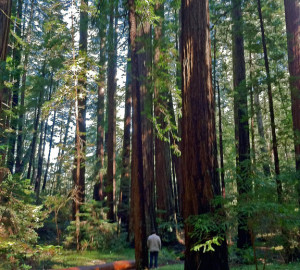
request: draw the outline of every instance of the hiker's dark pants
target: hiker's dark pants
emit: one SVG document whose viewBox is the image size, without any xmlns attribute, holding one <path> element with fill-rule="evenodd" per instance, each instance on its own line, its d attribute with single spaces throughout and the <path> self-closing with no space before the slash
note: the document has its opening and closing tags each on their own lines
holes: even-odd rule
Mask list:
<svg viewBox="0 0 300 270">
<path fill-rule="evenodd" d="M 158 255 L 158 251 L 152 251 L 154 252 L 150 252 L 150 268 L 152 268 L 153 264 L 153 258 L 154 260 L 154 267 L 157 268 Z"/>
</svg>

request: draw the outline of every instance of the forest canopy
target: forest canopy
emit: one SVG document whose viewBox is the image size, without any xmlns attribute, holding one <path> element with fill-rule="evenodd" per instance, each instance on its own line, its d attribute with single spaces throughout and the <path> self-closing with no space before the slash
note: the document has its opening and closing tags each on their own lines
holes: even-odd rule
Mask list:
<svg viewBox="0 0 300 270">
<path fill-rule="evenodd" d="M 237 264 L 251 263 L 256 265 L 274 262 L 288 263 L 299 260 L 300 220 L 299 216 L 300 188 L 300 6 L 299 0 L 181 0 L 14 0 L 0 0 L 0 262 L 0 269 L 41 269 L 54 266 L 46 264 L 45 256 L 57 254 L 63 249 L 77 251 L 135 249 L 135 269 L 146 269 L 148 265 L 147 238 L 154 229 L 160 235 L 164 247 L 178 249 L 186 270 L 225 270 Z"/>
</svg>

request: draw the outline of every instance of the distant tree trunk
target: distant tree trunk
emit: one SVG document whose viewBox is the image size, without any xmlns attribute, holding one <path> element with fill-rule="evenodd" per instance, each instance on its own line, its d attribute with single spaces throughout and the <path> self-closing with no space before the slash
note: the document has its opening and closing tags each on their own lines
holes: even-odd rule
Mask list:
<svg viewBox="0 0 300 270">
<path fill-rule="evenodd" d="M 104 91 L 105 83 L 105 75 L 106 53 L 106 30 L 107 16 L 106 12 L 107 6 L 107 0 L 101 0 L 99 3 L 100 16 L 99 20 L 99 30 L 100 46 L 99 75 L 98 90 L 97 113 L 97 146 L 96 150 L 97 166 L 96 168 L 97 182 L 94 188 L 94 199 L 96 200 L 103 201 L 104 198 L 103 193 L 103 178 L 104 156 L 104 109 L 105 89 Z"/>
<path fill-rule="evenodd" d="M 10 22 L 11 14 L 12 0 L 0 0 L 0 143 L 2 146 L 5 142 L 5 138 L 3 134 L 5 127 L 5 116 L 3 110 L 7 107 L 3 104 L 6 102 L 7 94 L 7 90 L 4 86 L 4 82 L 5 78 L 4 76 L 5 66 L 2 62 L 6 62 L 7 48 L 8 43 L 10 28 Z M 1 149 L 0 154 L 0 166 L 5 165 L 1 163 L 5 160 L 5 153 Z M 0 181 L 2 177 L 0 172 Z"/>
<path fill-rule="evenodd" d="M 141 121 L 143 165 L 145 195 L 146 217 L 146 232 L 148 236 L 151 232 L 151 229 L 156 228 L 155 219 L 154 186 L 154 163 L 153 140 L 153 125 L 151 120 L 153 113 L 152 105 L 154 104 L 149 82 L 151 62 L 152 57 L 151 52 L 151 26 L 149 21 L 139 21 L 137 31 L 137 43 L 136 43 L 138 54 L 137 53 L 138 69 L 138 82 L 140 91 Z"/>
<path fill-rule="evenodd" d="M 29 20 L 28 27 L 26 31 L 26 43 L 28 44 L 25 48 L 24 53 L 23 72 L 21 82 L 22 82 L 21 89 L 21 96 L 19 113 L 18 134 L 17 141 L 16 164 L 15 173 L 19 173 L 23 172 L 24 166 L 25 168 L 24 160 L 26 160 L 25 157 L 23 159 L 23 128 L 24 122 L 25 100 L 25 96 L 26 82 L 28 66 L 30 48 L 31 38 L 32 23 L 34 10 L 34 1 L 32 0 L 31 1 L 30 17 Z M 25 28 L 24 27 L 23 30 L 23 34 L 25 30 Z M 26 23 L 23 23 L 23 28 L 25 24 Z"/>
<path fill-rule="evenodd" d="M 107 186 L 106 186 L 108 206 L 109 208 L 107 215 L 107 219 L 114 223 L 116 219 L 114 203 L 115 204 L 116 181 L 115 177 L 116 171 L 116 119 L 116 105 L 115 98 L 117 85 L 116 82 L 117 49 L 116 45 L 117 46 L 115 38 L 115 33 L 118 29 L 114 29 L 114 20 L 117 20 L 115 13 L 115 1 L 110 1 L 109 6 L 110 11 L 110 15 L 108 35 L 108 71 L 107 69 L 108 76 L 107 88 L 108 104 L 108 128 L 107 151 Z"/>
<path fill-rule="evenodd" d="M 233 45 L 232 49 L 233 65 L 233 75 L 234 97 L 234 114 L 235 128 L 236 150 L 236 161 L 237 183 L 237 187 L 239 195 L 245 197 L 245 195 L 251 191 L 250 169 L 251 165 L 250 158 L 250 144 L 249 133 L 248 114 L 247 97 L 246 76 L 245 65 L 244 48 L 243 27 L 243 23 L 241 7 L 241 0 L 232 0 L 232 18 L 233 22 L 232 33 Z M 240 213 L 238 213 L 239 217 L 237 248 L 246 248 L 251 246 L 251 240 L 250 233 L 247 227 L 247 217 Z"/>
<path fill-rule="evenodd" d="M 170 132 L 170 145 L 177 149 L 171 149 L 172 170 L 173 170 L 175 175 L 173 176 L 174 188 L 174 193 L 175 199 L 174 197 L 175 207 L 176 213 L 182 217 L 182 181 L 181 160 L 180 153 L 178 153 L 180 150 L 180 142 L 176 137 L 181 137 L 181 130 L 180 132 L 181 127 L 180 122 L 181 121 L 179 118 L 177 127 L 177 131 L 172 131 L 176 134 L 175 138 Z M 173 124 L 176 125 L 175 115 L 173 103 L 171 94 L 169 97 L 168 108 L 168 110 L 171 115 L 172 121 Z"/>
<path fill-rule="evenodd" d="M 177 154 L 172 150 L 172 160 L 173 166 L 175 170 L 176 176 L 176 184 L 178 197 L 177 198 L 178 208 L 177 210 L 181 217 L 183 216 L 183 205 L 182 198 L 183 192 L 182 171 L 181 166 L 182 160 L 180 150 L 181 152 L 181 141 L 177 139 L 175 140 L 171 135 L 170 144 L 177 148 Z M 175 10 L 175 18 L 177 26 L 177 30 L 175 36 L 176 40 L 175 41 L 175 48 L 178 53 L 178 57 L 176 67 L 176 86 L 181 90 L 181 66 L 179 63 L 181 58 L 180 55 L 180 51 L 179 47 L 180 43 L 180 26 L 179 21 L 181 20 L 181 16 L 179 16 L 180 11 L 177 13 Z M 169 105 L 172 116 L 174 123 L 176 123 L 175 116 L 174 106 L 173 105 L 172 98 L 170 99 Z M 176 136 L 181 137 L 181 129 L 182 125 L 181 124 L 182 118 L 178 119 Z"/>
<path fill-rule="evenodd" d="M 257 0 L 258 7 L 258 11 L 260 22 L 261 33 L 262 37 L 262 41 L 264 56 L 264 60 L 267 77 L 268 99 L 269 103 L 270 117 L 271 123 L 272 141 L 272 145 L 274 158 L 274 162 L 276 178 L 277 194 L 278 198 L 278 202 L 281 203 L 283 202 L 282 191 L 282 183 L 280 179 L 279 180 L 280 170 L 279 161 L 278 150 L 276 132 L 275 119 L 274 112 L 273 99 L 271 85 L 271 81 L 268 55 L 265 38 L 264 25 L 263 21 L 261 8 L 261 4 L 260 0 Z"/>
<path fill-rule="evenodd" d="M 221 173 L 220 171 L 221 181 L 221 192 L 224 199 L 226 197 L 225 182 L 225 178 L 224 163 L 223 144 L 223 139 L 222 120 L 222 115 L 221 104 L 220 89 L 219 85 L 217 82 L 218 99 L 219 123 L 219 147 L 220 163 L 220 167 Z"/>
<path fill-rule="evenodd" d="M 53 140 L 54 131 L 56 123 L 56 111 L 55 109 L 52 123 L 52 127 L 50 137 L 49 148 L 47 162 L 44 177 L 42 188 L 42 191 L 45 191 L 46 184 L 48 176 L 48 172 L 50 163 L 51 152 L 52 148 Z"/>
<path fill-rule="evenodd" d="M 75 137 L 76 151 L 74 162 L 75 167 L 73 171 L 73 180 L 76 191 L 76 197 L 73 203 L 73 220 L 75 220 L 76 226 L 76 230 L 77 250 L 81 249 L 80 248 L 79 236 L 80 232 L 80 219 L 79 215 L 80 211 L 80 205 L 84 203 L 85 197 L 85 176 L 86 144 L 86 107 L 87 85 L 86 69 L 87 67 L 87 47 L 88 25 L 88 13 L 87 9 L 88 5 L 88 0 L 81 0 L 80 12 L 79 51 L 80 56 L 84 58 L 82 69 L 78 77 L 78 86 L 76 86 L 76 103 L 75 107 L 76 115 L 76 133 Z M 73 59 L 75 62 L 75 55 L 73 55 Z M 73 43 L 74 41 L 74 35 L 73 37 Z"/>
<path fill-rule="evenodd" d="M 36 203 L 38 204 L 40 200 L 40 190 L 42 173 L 43 159 L 43 150 L 42 152 L 43 146 L 43 136 L 44 126 L 45 120 L 41 121 L 40 130 L 40 135 L 38 153 L 37 152 L 38 159 L 37 174 L 35 180 L 34 178 L 34 183 L 35 185 L 34 190 L 36 194 Z"/>
<path fill-rule="evenodd" d="M 183 193 L 183 210 L 185 222 L 185 243 L 186 247 L 185 256 L 185 270 L 193 270 L 197 269 L 202 270 L 225 270 L 229 269 L 226 239 L 222 242 L 221 246 L 215 246 L 215 252 L 192 251 L 191 249 L 199 239 L 192 238 L 190 234 L 194 229 L 193 225 L 186 220 L 190 217 L 213 212 L 212 201 L 216 195 L 220 195 L 220 186 L 217 168 L 217 157 L 215 153 L 216 136 L 215 127 L 214 101 L 212 85 L 210 41 L 209 25 L 209 9 L 208 0 L 204 1 L 196 1 L 182 0 L 182 33 L 181 37 L 182 89 L 182 103 L 183 107 L 182 128 L 182 167 L 184 188 Z M 211 232 L 211 237 L 215 233 Z"/>
<path fill-rule="evenodd" d="M 155 173 L 157 205 L 157 215 L 161 220 L 161 222 L 169 222 L 174 223 L 175 219 L 175 213 L 174 196 L 172 186 L 171 165 L 170 146 L 168 142 L 156 135 L 155 138 Z M 165 69 L 160 67 L 163 44 L 162 40 L 164 35 L 163 31 L 164 9 L 163 4 L 156 4 L 156 13 L 159 18 L 159 20 L 154 30 L 154 42 L 155 46 L 154 51 L 154 72 L 155 76 L 154 85 L 154 99 L 155 97 L 154 113 L 158 128 L 161 130 L 166 130 L 166 124 L 164 120 L 165 113 L 162 111 L 168 109 L 167 99 L 169 95 L 168 90 L 160 80 L 165 77 L 162 74 L 167 72 Z M 161 233 L 167 241 L 175 241 L 176 237 L 174 228 L 170 232 L 169 230 L 161 231 Z"/>
<path fill-rule="evenodd" d="M 72 109 L 71 106 L 68 115 L 65 131 L 63 143 L 58 156 L 59 157 L 59 161 L 57 173 L 57 185 L 59 189 L 61 185 L 61 178 L 63 163 L 64 154 L 67 143 L 67 141 L 69 134 L 69 129 L 71 120 L 72 110 Z"/>
<path fill-rule="evenodd" d="M 27 174 L 27 179 L 31 179 L 31 184 L 33 184 L 33 175 L 31 178 L 31 171 L 34 163 L 36 151 L 37 138 L 38 134 L 38 128 L 40 120 L 41 111 L 41 107 L 43 102 L 43 91 L 41 88 L 40 92 L 39 99 L 38 97 L 36 112 L 35 116 L 33 133 L 32 144 L 29 162 Z M 44 70 L 42 73 L 42 76 L 44 76 Z"/>
<path fill-rule="evenodd" d="M 13 173 L 13 169 L 15 160 L 15 147 L 16 143 L 17 131 L 19 119 L 16 117 L 19 113 L 18 104 L 19 106 L 19 93 L 20 81 L 21 71 L 19 66 L 21 61 L 21 45 L 15 38 L 14 42 L 13 57 L 14 73 L 13 77 L 14 81 L 13 90 L 12 107 L 12 111 L 14 115 L 11 120 L 11 127 L 12 131 L 9 138 L 9 147 L 7 161 L 7 166 Z M 16 18 L 15 23 L 15 33 L 21 40 L 21 27 L 20 22 L 22 18 L 22 1 L 18 0 L 18 4 L 17 11 L 15 15 Z"/>
<path fill-rule="evenodd" d="M 300 114 L 299 116 L 300 108 L 300 44 L 300 4 L 298 0 L 284 0 L 285 7 L 285 11 L 286 25 L 287 31 L 289 67 L 290 77 L 290 83 L 292 102 L 292 115 L 293 119 L 294 139 L 295 152 L 296 168 L 297 173 L 300 175 Z M 298 176 L 298 200 L 300 206 L 300 176 Z"/>
<path fill-rule="evenodd" d="M 131 179 L 131 201 L 132 221 L 134 229 L 135 254 L 136 268 L 138 270 L 142 270 L 148 266 L 148 253 L 146 243 L 147 238 L 146 229 L 145 209 L 144 186 L 143 160 L 142 147 L 141 118 L 140 91 L 137 79 L 139 76 L 138 72 L 137 49 L 136 45 L 137 27 L 135 7 L 135 0 L 128 0 L 129 14 L 129 28 L 130 38 L 131 60 L 132 96 L 133 108 L 133 125 L 132 146 Z"/>
<path fill-rule="evenodd" d="M 119 203 L 118 216 L 121 221 L 122 226 L 128 233 L 129 227 L 129 207 L 130 185 L 130 147 L 131 137 L 130 139 L 131 131 L 130 133 L 131 127 L 131 118 L 132 96 L 131 61 L 128 61 L 127 64 L 126 85 L 125 94 L 125 101 L 124 124 L 124 137 L 123 141 L 122 164 L 122 170 L 120 188 Z M 130 58 L 130 50 L 128 47 L 128 58 Z"/>
</svg>

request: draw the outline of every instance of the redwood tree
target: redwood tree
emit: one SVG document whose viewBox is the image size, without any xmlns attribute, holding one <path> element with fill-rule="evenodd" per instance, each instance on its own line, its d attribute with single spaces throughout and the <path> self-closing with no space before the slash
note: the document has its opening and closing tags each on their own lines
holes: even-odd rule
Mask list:
<svg viewBox="0 0 300 270">
<path fill-rule="evenodd" d="M 155 225 L 154 189 L 154 163 L 153 140 L 153 125 L 151 120 L 153 113 L 152 107 L 153 103 L 153 96 L 151 91 L 149 77 L 150 79 L 151 53 L 151 27 L 150 23 L 146 18 L 139 16 L 137 27 L 137 40 L 136 44 L 137 48 L 138 81 L 138 85 L 140 92 L 141 126 L 142 147 L 144 183 L 146 220 L 146 232 L 148 236 Z"/>
<path fill-rule="evenodd" d="M 236 151 L 236 159 L 237 187 L 239 195 L 239 202 L 247 198 L 247 194 L 251 191 L 250 168 L 250 142 L 249 135 L 248 112 L 247 99 L 246 76 L 244 50 L 243 21 L 241 7 L 241 0 L 232 0 L 232 18 L 233 22 L 232 33 L 232 47 L 233 69 L 234 102 L 234 115 L 235 129 Z M 238 233 L 237 248 L 245 248 L 251 245 L 250 233 L 247 227 L 247 218 L 240 213 L 239 214 Z"/>
<path fill-rule="evenodd" d="M 136 43 L 137 29 L 135 0 L 128 0 L 129 16 L 130 47 L 131 51 L 132 96 L 133 116 L 132 154 L 131 181 L 131 208 L 132 214 L 131 214 L 134 231 L 135 253 L 136 269 L 139 270 L 146 268 L 148 263 L 148 255 L 146 243 L 147 238 L 146 231 L 144 195 L 143 161 L 142 152 L 141 123 L 140 92 L 138 81 L 137 83 L 138 73 L 137 50 Z"/>
<path fill-rule="evenodd" d="M 285 12 L 286 24 L 288 39 L 288 54 L 289 62 L 290 82 L 292 102 L 292 107 L 293 127 L 295 136 L 294 143 L 295 147 L 296 169 L 299 174 L 300 172 L 300 114 L 299 116 L 300 108 L 300 2 L 297 0 L 284 0 L 285 8 Z M 300 205 L 300 180 L 298 186 L 298 199 Z"/>
<path fill-rule="evenodd" d="M 6 98 L 6 90 L 3 84 L 4 80 L 3 73 L 4 75 L 5 66 L 4 61 L 6 60 L 8 40 L 9 36 L 10 28 L 10 21 L 12 2 L 11 0 L 0 0 L 0 143 L 3 144 L 4 142 L 3 132 L 5 125 L 5 119 L 3 114 L 3 110 L 4 102 Z M 1 150 L 0 155 L 0 159 L 2 160 L 1 156 L 4 155 Z M 1 174 L 0 176 L 0 182 L 1 180 Z"/>
<path fill-rule="evenodd" d="M 76 197 L 73 203 L 73 219 L 76 220 L 76 229 L 77 247 L 78 251 L 80 247 L 79 241 L 80 221 L 79 217 L 80 209 L 80 205 L 84 202 L 85 198 L 85 168 L 86 146 L 86 94 L 87 89 L 86 76 L 86 62 L 87 46 L 88 24 L 88 12 L 87 14 L 88 0 L 81 0 L 80 13 L 80 21 L 79 54 L 84 60 L 83 62 L 83 66 L 78 78 L 78 85 L 76 88 L 76 127 L 75 144 L 76 152 L 74 160 L 73 179 L 74 185 L 76 189 Z"/>
<path fill-rule="evenodd" d="M 109 2 L 110 15 L 108 35 L 108 67 L 107 74 L 108 72 L 107 90 L 108 102 L 107 106 L 108 118 L 107 148 L 107 185 L 106 189 L 108 197 L 108 208 L 109 208 L 107 216 L 108 220 L 115 222 L 115 214 L 114 205 L 115 201 L 116 181 L 115 177 L 116 171 L 116 162 L 115 158 L 116 156 L 115 152 L 116 144 L 116 108 L 115 95 L 117 87 L 116 79 L 117 65 L 117 45 L 115 37 L 116 33 L 116 24 L 114 23 L 117 18 L 115 12 L 115 0 Z"/>
<path fill-rule="evenodd" d="M 216 195 L 220 195 L 220 186 L 217 168 L 217 156 L 215 152 L 216 137 L 214 111 L 214 101 L 212 85 L 210 41 L 209 24 L 209 9 L 208 0 L 199 1 L 193 0 L 182 0 L 182 8 L 181 21 L 182 25 L 181 44 L 182 82 L 182 99 L 183 107 L 182 130 L 182 165 L 184 190 L 183 191 L 183 213 L 185 221 L 185 243 L 186 247 L 185 258 L 185 270 L 205 269 L 216 270 L 224 270 L 229 269 L 226 240 L 222 241 L 222 245 L 216 247 L 214 252 L 191 251 L 191 249 L 199 239 L 192 238 L 190 233 L 194 231 L 194 225 L 186 220 L 196 215 L 214 212 L 212 201 Z M 210 235 L 214 235 L 213 231 Z"/>
</svg>

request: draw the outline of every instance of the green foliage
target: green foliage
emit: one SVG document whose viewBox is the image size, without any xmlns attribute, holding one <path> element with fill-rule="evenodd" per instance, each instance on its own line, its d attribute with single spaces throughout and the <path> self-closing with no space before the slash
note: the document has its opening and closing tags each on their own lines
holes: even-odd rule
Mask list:
<svg viewBox="0 0 300 270">
<path fill-rule="evenodd" d="M 212 245 L 221 246 L 221 242 L 224 241 L 224 238 L 218 236 L 214 236 L 212 239 L 205 241 L 205 243 L 195 245 L 191 250 L 196 251 L 200 251 L 201 248 L 203 248 L 203 253 L 205 253 L 211 251 L 215 251 L 215 250 Z"/>
<path fill-rule="evenodd" d="M 122 249 L 126 243 L 126 234 L 118 235 L 117 230 L 117 224 L 107 222 L 103 217 L 103 207 L 101 202 L 91 201 L 82 206 L 82 211 L 80 214 L 80 244 L 81 250 L 115 250 Z M 76 227 L 75 221 L 72 221 L 68 229 L 68 234 L 65 239 L 64 245 L 69 248 L 76 246 L 76 239 L 75 235 Z"/>
<path fill-rule="evenodd" d="M 33 264 L 37 259 L 42 251 L 37 245 L 38 235 L 36 230 L 42 226 L 46 214 L 41 210 L 42 206 L 31 205 L 33 198 L 31 188 L 28 180 L 19 179 L 19 177 L 10 175 L 0 184 L 0 259 L 7 265 L 8 269 L 30 269 L 28 264 Z"/>
</svg>

